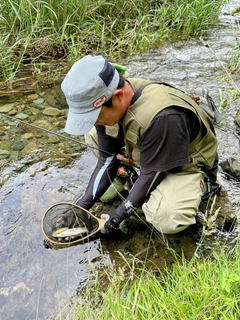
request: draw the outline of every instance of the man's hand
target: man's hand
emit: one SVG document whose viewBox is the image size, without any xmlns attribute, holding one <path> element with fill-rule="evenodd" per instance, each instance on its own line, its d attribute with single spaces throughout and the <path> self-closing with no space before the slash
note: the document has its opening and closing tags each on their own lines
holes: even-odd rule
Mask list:
<svg viewBox="0 0 240 320">
<path fill-rule="evenodd" d="M 103 234 L 107 234 L 115 230 L 118 230 L 121 223 L 126 217 L 123 214 L 122 216 L 118 214 L 117 215 L 116 209 L 112 210 L 111 210 L 101 215 L 102 220 L 103 219 L 106 219 L 106 221 L 101 231 Z"/>
<path fill-rule="evenodd" d="M 199 106 L 200 104 L 200 96 L 196 95 L 197 94 L 193 94 L 189 96 L 198 104 Z"/>
</svg>

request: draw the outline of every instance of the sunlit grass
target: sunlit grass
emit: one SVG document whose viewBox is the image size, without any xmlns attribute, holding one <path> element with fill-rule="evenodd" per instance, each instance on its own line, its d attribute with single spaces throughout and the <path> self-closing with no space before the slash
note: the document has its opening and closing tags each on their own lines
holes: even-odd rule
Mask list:
<svg viewBox="0 0 240 320">
<path fill-rule="evenodd" d="M 240 69 L 240 38 L 236 38 L 236 44 L 234 48 L 229 52 L 230 60 L 230 65 L 229 67 L 231 72 L 233 73 L 237 73 Z"/>
<path fill-rule="evenodd" d="M 104 276 L 99 273 L 94 283 L 82 295 L 79 299 L 79 301 L 70 313 L 67 319 L 90 319 L 95 320 L 117 319 L 115 320 L 142 319 L 161 319 L 165 320 L 172 319 L 192 319 L 196 320 L 205 319 L 214 319 L 234 320 L 240 318 L 240 256 L 238 248 L 236 248 L 234 258 L 223 252 L 201 260 L 195 257 L 189 262 L 183 257 L 174 264 L 172 270 L 155 270 L 149 271 L 133 259 L 132 262 L 125 260 L 125 264 L 122 268 L 117 268 L 110 265 L 106 266 L 104 272 Z"/>
<path fill-rule="evenodd" d="M 103 54 L 112 59 L 124 58 L 139 51 L 145 51 L 151 48 L 160 46 L 166 41 L 199 35 L 210 27 L 216 24 L 221 7 L 227 0 L 216 0 L 212 1 L 202 0 L 152 1 L 136 0 L 132 1 L 120 0 L 103 1 L 83 0 L 45 0 L 5 0 L 0 6 L 0 28 L 1 32 L 0 39 L 1 54 L 0 73 L 0 80 L 5 81 L 14 79 L 23 64 L 37 63 L 47 59 L 44 50 L 39 50 L 38 38 L 48 47 L 48 58 L 63 59 L 71 64 L 75 60 L 88 53 L 94 53 Z"/>
</svg>

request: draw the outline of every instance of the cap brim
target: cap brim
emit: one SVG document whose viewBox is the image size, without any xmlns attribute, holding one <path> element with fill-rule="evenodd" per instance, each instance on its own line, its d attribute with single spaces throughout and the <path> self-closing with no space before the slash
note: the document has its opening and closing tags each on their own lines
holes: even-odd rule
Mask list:
<svg viewBox="0 0 240 320">
<path fill-rule="evenodd" d="M 83 135 L 90 131 L 95 124 L 100 113 L 101 109 L 101 107 L 97 108 L 86 113 L 81 113 L 73 112 L 70 106 L 68 113 L 67 119 L 65 127 L 65 132 L 72 135 Z"/>
</svg>

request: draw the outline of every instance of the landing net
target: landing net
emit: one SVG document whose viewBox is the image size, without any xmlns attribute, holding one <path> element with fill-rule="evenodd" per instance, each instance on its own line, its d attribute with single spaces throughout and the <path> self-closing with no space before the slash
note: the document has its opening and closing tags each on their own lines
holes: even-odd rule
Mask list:
<svg viewBox="0 0 240 320">
<path fill-rule="evenodd" d="M 93 216 L 90 212 L 81 207 L 71 203 L 65 202 L 60 203 L 56 203 L 46 210 L 42 219 L 42 229 L 43 233 L 47 240 L 55 244 L 61 244 L 65 245 L 70 242 L 75 243 L 79 242 L 89 237 L 99 230 L 99 222 L 97 218 Z M 62 236 L 66 234 L 70 234 L 71 235 Z"/>
</svg>

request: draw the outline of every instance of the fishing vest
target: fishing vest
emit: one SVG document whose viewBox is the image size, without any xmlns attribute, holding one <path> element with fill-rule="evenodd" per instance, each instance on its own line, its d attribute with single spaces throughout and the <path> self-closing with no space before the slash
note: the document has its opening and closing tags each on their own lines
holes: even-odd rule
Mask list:
<svg viewBox="0 0 240 320">
<path fill-rule="evenodd" d="M 146 130 L 147 130 L 155 116 L 164 109 L 171 106 L 178 106 L 190 110 L 198 117 L 200 124 L 200 129 L 198 134 L 194 141 L 189 146 L 189 164 L 182 167 L 182 170 L 195 166 L 202 167 L 202 166 L 210 170 L 213 166 L 216 157 L 217 149 L 217 140 L 215 134 L 213 123 L 202 108 L 193 100 L 188 95 L 177 89 L 166 85 L 154 83 L 145 87 L 139 97 L 128 109 L 121 123 L 112 127 L 106 127 L 106 133 L 111 136 L 118 137 L 120 132 L 119 125 L 122 125 L 126 148 L 126 155 L 132 158 L 138 163 L 140 164 L 140 154 L 141 148 L 140 144 L 142 136 Z M 134 92 L 145 84 L 150 83 L 150 81 L 146 80 L 130 78 L 128 80 L 133 88 Z"/>
</svg>

